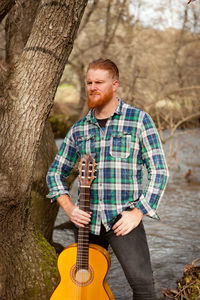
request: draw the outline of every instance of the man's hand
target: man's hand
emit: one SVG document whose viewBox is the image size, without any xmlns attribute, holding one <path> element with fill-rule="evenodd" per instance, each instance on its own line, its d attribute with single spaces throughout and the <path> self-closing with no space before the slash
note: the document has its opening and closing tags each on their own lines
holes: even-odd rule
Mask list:
<svg viewBox="0 0 200 300">
<path fill-rule="evenodd" d="M 91 218 L 90 214 L 87 213 L 82 210 L 78 207 L 74 205 L 74 206 L 69 213 L 68 216 L 71 221 L 80 227 L 85 227 L 83 226 L 89 223 Z"/>
<path fill-rule="evenodd" d="M 83 227 L 90 222 L 91 216 L 90 214 L 83 211 L 84 210 L 79 209 L 79 207 L 74 205 L 68 195 L 61 195 L 58 199 L 57 197 L 57 201 L 59 204 L 63 209 L 70 220 L 75 224 L 80 227 Z"/>
<path fill-rule="evenodd" d="M 144 216 L 140 210 L 136 208 L 132 209 L 134 210 L 128 211 L 124 211 L 121 213 L 122 217 L 118 220 L 112 228 L 113 229 L 115 234 L 118 236 L 122 235 L 122 236 L 127 234 L 131 231 L 138 226 Z"/>
</svg>

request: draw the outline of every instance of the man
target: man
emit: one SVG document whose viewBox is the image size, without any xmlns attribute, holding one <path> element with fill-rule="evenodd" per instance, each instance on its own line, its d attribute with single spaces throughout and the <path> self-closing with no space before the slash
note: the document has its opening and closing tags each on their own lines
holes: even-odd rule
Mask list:
<svg viewBox="0 0 200 300">
<path fill-rule="evenodd" d="M 90 242 L 98 244 L 106 248 L 110 244 L 122 267 L 133 292 L 134 300 L 156 300 L 148 247 L 142 221 L 143 216 L 147 215 L 158 220 L 156 210 L 166 185 L 168 173 L 164 155 L 158 133 L 153 122 L 148 114 L 125 103 L 116 97 L 116 93 L 119 83 L 119 74 L 117 66 L 110 60 L 99 59 L 89 64 L 86 77 L 88 105 L 91 109 L 86 117 L 75 123 L 66 136 L 58 154 L 51 166 L 47 175 L 47 182 L 50 190 L 49 197 L 57 201 L 71 221 L 77 226 L 82 227 L 90 222 Z M 91 215 L 83 211 L 77 205 L 73 204 L 65 184 L 65 180 L 78 158 L 86 154 L 91 154 L 97 163 L 96 178 L 91 184 L 90 207 Z M 142 167 L 145 163 L 148 173 L 148 182 L 144 192 L 142 186 Z"/>
</svg>

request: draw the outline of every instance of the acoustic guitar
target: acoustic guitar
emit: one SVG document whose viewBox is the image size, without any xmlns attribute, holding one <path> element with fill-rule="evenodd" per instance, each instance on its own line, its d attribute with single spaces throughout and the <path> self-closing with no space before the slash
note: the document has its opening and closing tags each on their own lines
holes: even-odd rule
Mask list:
<svg viewBox="0 0 200 300">
<path fill-rule="evenodd" d="M 70 245 L 62 251 L 58 258 L 58 269 L 60 273 L 61 280 L 50 299 L 51 300 L 114 300 L 114 297 L 105 278 L 111 263 L 110 255 L 103 247 L 93 244 L 89 244 L 89 224 L 79 228 L 78 233 L 78 242 Z M 90 187 L 94 177 L 96 163 L 91 155 L 86 154 L 80 161 L 79 169 L 80 191 L 80 209 L 90 213 Z"/>
</svg>

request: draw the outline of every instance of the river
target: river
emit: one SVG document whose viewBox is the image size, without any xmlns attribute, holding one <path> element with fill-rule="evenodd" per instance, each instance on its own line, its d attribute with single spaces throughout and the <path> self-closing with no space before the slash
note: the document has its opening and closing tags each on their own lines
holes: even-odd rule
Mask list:
<svg viewBox="0 0 200 300">
<path fill-rule="evenodd" d="M 164 149 L 168 160 L 170 163 L 170 177 L 167 188 L 158 210 L 160 221 L 153 220 L 147 217 L 143 218 L 149 245 L 157 295 L 161 300 L 161 288 L 175 288 L 177 279 L 182 277 L 184 266 L 190 264 L 195 259 L 200 257 L 200 244 L 199 240 L 200 224 L 200 212 L 199 208 L 200 198 L 200 129 L 192 129 L 190 130 L 178 130 L 173 138 L 164 145 Z M 132 300 L 131 291 L 121 268 L 111 249 L 109 249 L 112 262 L 107 277 L 108 282 L 116 300 Z M 55 229 L 53 236 L 53 241 L 66 246 L 74 242 L 72 230 L 68 229 L 63 230 Z M 62 210 L 60 208 L 55 225 L 63 224 L 67 219 Z M 77 196 L 77 184 L 75 180 L 71 193 L 75 201 Z M 57 145 L 60 146 L 62 140 L 57 140 Z M 167 136 L 169 132 L 165 131 L 163 136 Z"/>
</svg>

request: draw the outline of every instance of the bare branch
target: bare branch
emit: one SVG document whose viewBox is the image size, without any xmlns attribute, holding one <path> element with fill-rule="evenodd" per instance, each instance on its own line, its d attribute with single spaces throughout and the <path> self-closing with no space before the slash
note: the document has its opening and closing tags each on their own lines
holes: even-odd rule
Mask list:
<svg viewBox="0 0 200 300">
<path fill-rule="evenodd" d="M 9 14 L 7 19 L 5 28 L 6 34 L 6 61 L 11 64 L 15 63 L 19 58 L 28 39 L 34 22 L 40 0 L 31 0 L 23 2 L 18 0 L 12 10 Z"/>
<path fill-rule="evenodd" d="M 94 0 L 93 4 L 92 5 L 86 15 L 84 19 L 80 29 L 79 30 L 80 33 L 85 27 L 88 23 L 91 16 L 98 4 L 99 0 Z"/>
<path fill-rule="evenodd" d="M 191 119 L 196 118 L 200 116 L 200 112 L 196 113 L 195 113 L 184 118 L 177 123 L 173 128 L 170 135 L 166 138 L 164 142 L 165 142 L 171 138 L 172 138 L 174 134 L 178 127 L 184 123 L 185 122 Z"/>
<path fill-rule="evenodd" d="M 84 56 L 82 55 L 87 52 L 87 51 L 92 49 L 96 47 L 101 45 L 103 41 L 101 40 L 97 41 L 97 42 L 93 44 L 88 46 L 87 48 L 83 49 L 82 49 L 77 46 L 77 49 L 78 53 L 74 55 L 73 60 L 78 59 L 79 59 L 80 56 Z"/>
<path fill-rule="evenodd" d="M 193 2 L 197 0 L 189 0 L 188 3 L 189 5 L 192 1 Z"/>
<path fill-rule="evenodd" d="M 123 12 L 126 1 L 127 0 L 124 0 L 121 4 L 120 8 L 119 9 L 119 14 L 118 14 L 116 22 L 112 31 L 110 29 L 111 15 L 110 17 L 111 11 L 111 2 L 110 0 L 107 7 L 106 20 L 105 33 L 103 46 L 102 47 L 102 53 L 103 55 L 108 48 L 111 43 L 112 43 L 113 39 L 115 36 L 116 31 L 119 25 L 120 20 Z"/>
<path fill-rule="evenodd" d="M 173 91 L 165 95 L 165 97 L 170 97 L 171 95 L 187 91 L 193 90 L 200 89 L 200 86 L 191 86 L 189 87 L 183 87 Z"/>
</svg>

